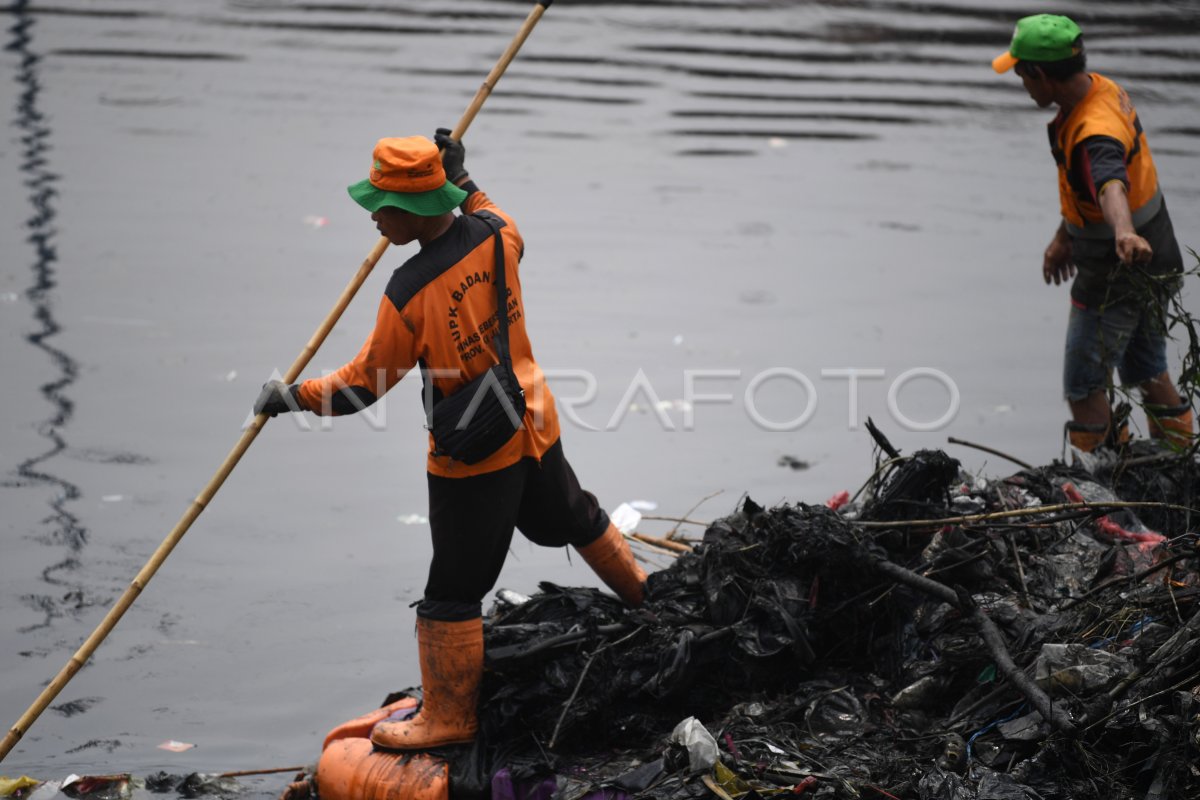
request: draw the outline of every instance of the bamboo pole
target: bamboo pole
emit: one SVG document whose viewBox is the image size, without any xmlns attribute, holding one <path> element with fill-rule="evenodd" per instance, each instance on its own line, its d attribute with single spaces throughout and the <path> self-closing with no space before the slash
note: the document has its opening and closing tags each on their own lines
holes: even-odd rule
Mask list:
<svg viewBox="0 0 1200 800">
<path fill-rule="evenodd" d="M 71 679 L 79 671 L 137 598 L 187 531 L 211 501 L 269 419 L 261 413 L 248 426 L 209 482 L 193 501 L 178 522 L 97 627 L 21 717 L 8 731 L 0 745 L 0 763 Z M 388 247 L 389 239 L 380 237 L 328 314 L 283 377 L 284 383 L 294 382 L 321 345 Z M 492 90 L 552 0 L 543 0 L 535 6 L 488 76 L 452 132 L 452 138 L 461 139 Z"/>
<path fill-rule="evenodd" d="M 540 19 L 553 0 L 540 0 L 531 11 L 522 26 L 487 76 L 470 104 L 451 134 L 453 139 L 461 139 L 492 90 Z"/>
<path fill-rule="evenodd" d="M 231 778 L 253 776 L 286 773 L 301 773 L 310 767 L 304 766 L 295 766 L 290 767 L 250 770 L 243 770 L 220 773 L 217 777 L 222 778 Z"/>
</svg>

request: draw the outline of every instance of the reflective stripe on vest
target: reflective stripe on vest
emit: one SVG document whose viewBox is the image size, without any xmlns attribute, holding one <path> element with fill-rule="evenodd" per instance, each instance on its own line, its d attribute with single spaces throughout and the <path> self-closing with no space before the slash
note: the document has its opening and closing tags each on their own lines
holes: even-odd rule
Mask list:
<svg viewBox="0 0 1200 800">
<path fill-rule="evenodd" d="M 1079 226 L 1064 220 L 1065 227 L 1070 235 L 1077 238 L 1094 239 L 1115 239 L 1115 233 L 1112 227 L 1106 223 L 1100 222 L 1086 222 L 1084 226 Z M 1163 194 L 1159 189 L 1150 200 L 1131 214 L 1133 228 L 1138 229 L 1150 221 L 1161 210 L 1163 203 Z"/>
<path fill-rule="evenodd" d="M 1090 195 L 1091 185 L 1079 185 L 1091 179 L 1073 174 L 1072 161 L 1081 142 L 1095 136 L 1104 136 L 1120 142 L 1124 149 L 1128 183 L 1127 197 L 1136 226 L 1153 217 L 1161 206 L 1162 198 L 1158 185 L 1156 169 L 1137 113 L 1124 90 L 1112 81 L 1096 73 L 1091 73 L 1091 87 L 1085 97 L 1064 120 L 1058 118 L 1049 126 L 1052 153 L 1058 166 L 1061 213 L 1069 231 L 1074 235 L 1089 238 L 1112 238 L 1112 230 L 1104 221 L 1102 210 Z"/>
</svg>

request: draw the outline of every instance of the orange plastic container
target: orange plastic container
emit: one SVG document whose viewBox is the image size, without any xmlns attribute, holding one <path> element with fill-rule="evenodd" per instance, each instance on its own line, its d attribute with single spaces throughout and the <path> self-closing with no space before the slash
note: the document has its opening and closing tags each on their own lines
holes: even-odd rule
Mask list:
<svg viewBox="0 0 1200 800">
<path fill-rule="evenodd" d="M 448 800 L 448 767 L 445 761 L 419 752 L 408 753 L 377 750 L 368 738 L 374 725 L 395 711 L 415 707 L 416 699 L 406 698 L 337 726 L 327 735 L 314 778 L 321 800 Z"/>
<path fill-rule="evenodd" d="M 330 731 L 325 738 L 322 749 L 326 749 L 335 740 L 346 738 L 369 738 L 372 728 L 378 723 L 397 711 L 417 707 L 418 701 L 414 698 L 406 697 L 341 724 Z"/>
</svg>

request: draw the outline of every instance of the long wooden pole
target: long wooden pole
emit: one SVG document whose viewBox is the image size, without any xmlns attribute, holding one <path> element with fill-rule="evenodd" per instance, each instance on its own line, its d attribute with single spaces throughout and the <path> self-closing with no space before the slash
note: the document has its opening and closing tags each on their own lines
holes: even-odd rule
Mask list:
<svg viewBox="0 0 1200 800">
<path fill-rule="evenodd" d="M 0 745 L 0 762 L 4 759 L 42 713 L 86 662 L 137 598 L 184 535 L 211 501 L 266 423 L 269 418 L 261 413 L 249 425 L 210 481 L 190 505 L 178 522 L 97 627 L 6 735 Z M 331 310 L 282 378 L 287 383 L 294 382 L 319 348 L 389 245 L 387 237 L 380 237 Z M 552 1 L 544 0 L 536 5 L 487 77 L 453 131 L 452 138 L 461 139 L 497 82 Z"/>
</svg>

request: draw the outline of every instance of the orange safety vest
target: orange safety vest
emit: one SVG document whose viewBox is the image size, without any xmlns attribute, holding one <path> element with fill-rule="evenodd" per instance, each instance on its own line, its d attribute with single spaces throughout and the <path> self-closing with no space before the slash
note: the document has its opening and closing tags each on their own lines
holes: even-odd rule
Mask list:
<svg viewBox="0 0 1200 800">
<path fill-rule="evenodd" d="M 527 396 L 523 429 L 491 456 L 470 466 L 435 454 L 431 436 L 426 470 L 441 477 L 466 477 L 503 469 L 526 457 L 540 458 L 559 438 L 560 430 L 553 397 L 534 358 L 526 327 L 518 263 L 525 247 L 515 222 L 481 191 L 470 193 L 452 227 L 395 271 L 380 302 L 375 327 L 355 358 L 332 374 L 301 383 L 298 400 L 310 411 L 324 415 L 352 412 L 339 411 L 335 396 L 347 392 L 373 403 L 417 365 L 426 370 L 430 393 L 447 397 L 498 362 L 490 341 L 498 328 L 494 274 L 494 241 L 492 227 L 470 215 L 485 211 L 504 223 L 500 231 L 506 254 L 510 351 L 515 373 Z"/>
<path fill-rule="evenodd" d="M 1102 211 L 1093 195 L 1102 187 L 1092 187 L 1090 175 L 1076 175 L 1073 161 L 1079 145 L 1089 137 L 1104 136 L 1117 140 L 1123 146 L 1129 183 L 1128 199 L 1135 229 L 1154 218 L 1162 206 L 1162 195 L 1158 184 L 1157 173 L 1144 132 L 1136 111 L 1126 92 L 1114 82 L 1096 73 L 1091 73 L 1091 86 L 1086 96 L 1064 119 L 1061 114 L 1051 122 L 1048 129 L 1052 152 L 1057 164 L 1061 210 L 1068 232 L 1075 237 L 1100 239 L 1114 237 L 1114 231 L 1104 220 Z"/>
</svg>

